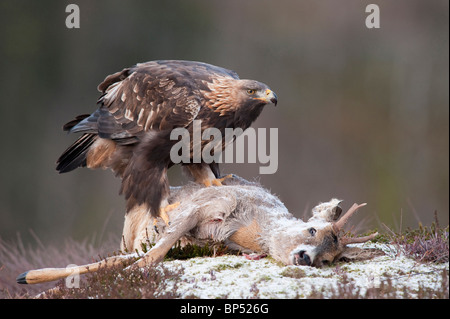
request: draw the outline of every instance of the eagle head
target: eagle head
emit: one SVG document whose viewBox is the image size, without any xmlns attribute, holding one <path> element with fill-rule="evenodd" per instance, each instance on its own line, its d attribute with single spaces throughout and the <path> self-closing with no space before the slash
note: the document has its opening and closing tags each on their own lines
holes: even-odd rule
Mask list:
<svg viewBox="0 0 450 319">
<path fill-rule="evenodd" d="M 216 77 L 212 82 L 208 83 L 208 90 L 202 93 L 206 99 L 206 106 L 221 116 L 229 117 L 233 118 L 235 122 L 232 127 L 241 127 L 245 129 L 258 117 L 265 105 L 270 104 L 277 105 L 277 95 L 265 84 L 254 80 Z"/>
<path fill-rule="evenodd" d="M 277 95 L 265 84 L 257 81 L 251 80 L 239 80 L 239 92 L 237 92 L 240 96 L 241 100 L 246 104 L 246 102 L 252 104 L 263 104 L 263 105 L 271 103 L 277 106 Z"/>
</svg>

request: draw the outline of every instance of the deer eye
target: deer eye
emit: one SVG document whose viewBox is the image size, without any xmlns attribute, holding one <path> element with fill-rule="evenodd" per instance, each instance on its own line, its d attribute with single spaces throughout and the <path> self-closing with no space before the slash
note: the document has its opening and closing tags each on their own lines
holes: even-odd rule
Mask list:
<svg viewBox="0 0 450 319">
<path fill-rule="evenodd" d="M 309 228 L 308 230 L 311 236 L 314 236 L 316 233 L 317 232 L 315 228 Z"/>
</svg>

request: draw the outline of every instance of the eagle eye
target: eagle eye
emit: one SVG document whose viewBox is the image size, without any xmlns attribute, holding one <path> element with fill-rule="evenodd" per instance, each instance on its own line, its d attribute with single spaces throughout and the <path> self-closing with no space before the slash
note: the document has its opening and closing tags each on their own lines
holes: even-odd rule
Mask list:
<svg viewBox="0 0 450 319">
<path fill-rule="evenodd" d="M 252 95 L 256 93 L 256 90 L 254 89 L 247 89 L 247 94 Z"/>
</svg>

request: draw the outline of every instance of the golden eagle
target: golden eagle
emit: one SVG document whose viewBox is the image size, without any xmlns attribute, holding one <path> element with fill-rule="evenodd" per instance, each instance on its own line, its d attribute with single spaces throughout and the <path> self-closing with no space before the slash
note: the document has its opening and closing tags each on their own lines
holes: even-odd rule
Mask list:
<svg viewBox="0 0 450 319">
<path fill-rule="evenodd" d="M 64 125 L 63 130 L 75 133 L 83 133 L 58 159 L 56 169 L 61 173 L 68 172 L 78 167 L 111 169 L 122 178 L 121 192 L 125 195 L 127 203 L 127 211 L 138 205 L 145 205 L 154 218 L 160 216 L 160 209 L 166 205 L 169 192 L 167 170 L 174 164 L 169 157 L 171 147 L 177 142 L 170 139 L 170 132 L 176 128 L 185 128 L 192 134 L 193 120 L 201 120 L 201 129 L 216 127 L 223 135 L 225 128 L 236 128 L 247 129 L 260 114 L 264 106 L 269 103 L 277 104 L 277 96 L 265 84 L 252 80 L 241 80 L 234 71 L 201 62 L 170 60 L 161 60 L 141 63 L 108 76 L 97 88 L 102 94 L 98 100 L 98 109 L 90 115 L 81 115 Z M 218 163 L 184 163 L 197 182 L 220 184 Z"/>
</svg>

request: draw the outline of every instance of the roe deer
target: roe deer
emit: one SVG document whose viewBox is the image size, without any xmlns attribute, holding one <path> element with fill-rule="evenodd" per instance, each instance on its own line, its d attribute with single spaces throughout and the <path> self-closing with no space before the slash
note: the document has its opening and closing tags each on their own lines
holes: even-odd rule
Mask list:
<svg viewBox="0 0 450 319">
<path fill-rule="evenodd" d="M 303 265 L 319 267 L 340 259 L 370 259 L 373 254 L 361 248 L 346 246 L 352 243 L 362 243 L 373 239 L 378 233 L 363 237 L 346 237 L 343 233 L 343 226 L 355 212 L 366 204 L 355 204 L 340 218 L 341 213 L 340 200 L 334 199 L 318 205 L 312 209 L 312 217 L 306 222 L 294 217 L 277 197 L 258 184 L 250 182 L 235 176 L 226 181 L 226 185 L 206 188 L 194 183 L 181 187 L 172 187 L 169 202 L 180 202 L 179 206 L 168 213 L 171 221 L 170 226 L 161 220 L 154 226 L 153 219 L 147 211 L 139 206 L 126 214 L 123 232 L 122 250 L 141 251 L 142 257 L 133 264 L 141 267 L 162 261 L 169 249 L 178 241 L 200 245 L 222 242 L 231 250 L 270 256 L 286 265 Z M 28 271 L 17 278 L 18 283 L 29 284 L 50 281 L 66 277 L 75 272 L 79 274 L 96 271 L 101 267 L 107 267 L 115 265 L 123 265 L 124 260 L 133 260 L 141 255 L 136 253 L 110 257 L 96 263 L 69 268 L 49 268 Z M 142 253 L 143 245 L 149 242 L 154 246 L 147 252 Z"/>
</svg>

